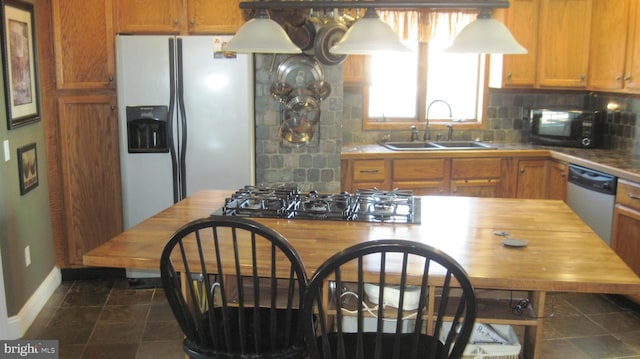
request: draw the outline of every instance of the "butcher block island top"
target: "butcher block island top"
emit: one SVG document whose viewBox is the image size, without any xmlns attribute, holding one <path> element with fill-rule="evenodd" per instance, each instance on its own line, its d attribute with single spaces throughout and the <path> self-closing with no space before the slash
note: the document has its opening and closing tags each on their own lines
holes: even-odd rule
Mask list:
<svg viewBox="0 0 640 359">
<path fill-rule="evenodd" d="M 440 249 L 454 258 L 466 269 L 475 288 L 518 290 L 542 292 L 560 291 L 627 294 L 640 294 L 640 280 L 612 250 L 574 213 L 562 201 L 515 199 L 425 196 L 420 198 L 421 204 L 420 224 L 401 224 L 334 221 L 330 220 L 251 218 L 276 230 L 289 240 L 300 255 L 310 277 L 322 262 L 333 254 L 356 243 L 372 240 L 393 238 L 422 242 Z M 158 271 L 161 251 L 169 237 L 181 226 L 192 220 L 208 216 L 223 206 L 224 200 L 233 191 L 212 190 L 197 193 L 120 234 L 84 255 L 84 264 L 90 266 L 125 268 Z M 509 247 L 502 244 L 506 237 L 495 235 L 496 230 L 508 232 L 511 238 L 527 240 L 528 245 L 524 247 Z"/>
<path fill-rule="evenodd" d="M 519 199 L 427 196 L 419 198 L 421 205 L 419 224 L 379 223 L 328 220 L 253 218 L 279 232 L 290 241 L 303 260 L 308 277 L 312 276 L 321 263 L 335 253 L 357 243 L 373 240 L 390 238 L 417 241 L 436 247 L 452 256 L 465 268 L 473 285 L 478 291 L 478 322 L 525 326 L 522 348 L 523 357 L 530 359 L 542 359 L 540 348 L 544 321 L 548 314 L 545 310 L 546 292 L 577 292 L 640 295 L 640 279 L 563 201 Z M 159 271 L 160 254 L 169 237 L 180 227 L 192 220 L 208 216 L 222 208 L 225 199 L 234 191 L 216 191 L 199 192 L 131 228 L 84 255 L 84 264 L 90 266 L 113 267 Z M 499 293 L 505 290 L 522 291 L 531 302 L 525 315 L 513 314 L 509 298 L 499 297 L 484 298 L 480 292 Z M 505 239 L 519 239 L 528 242 L 525 247 L 509 247 L 502 244 Z M 495 233 L 508 232 L 508 238 Z"/>
</svg>

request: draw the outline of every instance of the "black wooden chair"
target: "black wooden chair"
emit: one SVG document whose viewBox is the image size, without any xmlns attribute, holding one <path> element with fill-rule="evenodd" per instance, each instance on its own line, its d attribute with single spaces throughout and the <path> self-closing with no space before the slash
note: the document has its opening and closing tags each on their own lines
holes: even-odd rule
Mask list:
<svg viewBox="0 0 640 359">
<path fill-rule="evenodd" d="M 307 278 L 300 257 L 284 237 L 263 225 L 245 218 L 226 216 L 210 216 L 187 224 L 171 236 L 163 251 L 160 266 L 162 284 L 169 304 L 185 336 L 183 347 L 186 354 L 193 358 L 302 358 L 307 354 L 301 327 L 301 304 L 307 285 Z"/>
<path fill-rule="evenodd" d="M 417 242 L 397 240 L 380 240 L 361 243 L 334 255 L 321 265 L 310 281 L 304 301 L 304 331 L 311 358 L 372 359 L 460 358 L 473 330 L 476 313 L 476 304 L 474 290 L 463 268 L 448 255 L 432 247 Z M 429 316 L 429 308 L 433 308 L 433 315 Z"/>
</svg>

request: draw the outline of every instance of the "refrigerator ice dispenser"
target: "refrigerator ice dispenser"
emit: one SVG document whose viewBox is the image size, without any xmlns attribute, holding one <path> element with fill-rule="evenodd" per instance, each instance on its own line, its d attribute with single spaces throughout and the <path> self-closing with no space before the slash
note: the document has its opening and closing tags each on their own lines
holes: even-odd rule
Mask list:
<svg viewBox="0 0 640 359">
<path fill-rule="evenodd" d="M 167 133 L 169 126 L 168 122 L 169 116 L 168 106 L 126 106 L 127 127 L 128 149 L 128 153 L 156 153 L 169 152 L 168 139 Z"/>
</svg>

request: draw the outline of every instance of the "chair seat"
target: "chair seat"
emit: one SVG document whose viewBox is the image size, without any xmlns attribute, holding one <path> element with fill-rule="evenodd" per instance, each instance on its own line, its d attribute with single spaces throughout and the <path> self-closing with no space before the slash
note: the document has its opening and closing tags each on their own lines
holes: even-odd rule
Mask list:
<svg viewBox="0 0 640 359">
<path fill-rule="evenodd" d="M 375 349 L 377 333 L 373 332 L 362 333 L 363 339 L 364 354 L 362 358 L 372 359 L 375 357 L 374 353 Z M 382 352 L 380 358 L 394 358 L 393 352 L 395 341 L 397 335 L 394 333 L 382 333 Z M 413 333 L 399 334 L 400 344 L 400 358 L 415 357 L 409 354 L 413 348 L 414 338 L 416 337 Z M 418 337 L 418 358 L 429 358 L 434 357 L 430 354 L 433 337 L 421 333 Z M 358 333 L 343 333 L 345 348 L 345 358 L 356 358 L 357 339 Z M 328 333 L 327 336 L 332 352 L 332 358 L 340 357 L 336 354 L 338 334 L 334 333 Z M 436 352 L 440 353 L 443 347 L 442 343 L 436 340 L 437 345 Z M 322 350 L 322 337 L 317 338 L 318 347 Z"/>
<path fill-rule="evenodd" d="M 476 316 L 475 292 L 463 268 L 452 258 L 438 249 L 419 242 L 393 239 L 382 239 L 366 241 L 342 250 L 326 260 L 318 267 L 307 288 L 303 303 L 303 311 L 306 322 L 303 327 L 311 359 L 460 359 L 470 336 Z M 437 292 L 438 305 L 428 299 Z M 460 293 L 455 299 L 449 300 L 452 293 Z M 447 328 L 443 325 L 445 321 L 452 324 Z M 410 311 L 420 315 L 408 315 Z M 430 279 L 430 274 L 434 275 L 436 279 Z"/>
<path fill-rule="evenodd" d="M 184 340 L 184 347 L 191 357 L 214 358 L 303 358 L 306 352 L 306 348 L 302 346 L 290 346 L 295 340 L 295 336 L 303 334 L 294 332 L 287 341 L 285 328 L 292 322 L 298 321 L 298 310 L 291 310 L 291 318 L 287 318 L 287 309 L 275 309 L 276 326 L 275 339 L 275 347 L 271 348 L 271 334 L 272 314 L 270 308 L 258 308 L 260 328 L 259 349 L 255 345 L 256 338 L 254 329 L 256 321 L 254 307 L 244 309 L 247 332 L 245 335 L 247 348 L 246 352 L 242 353 L 240 340 L 241 336 L 240 329 L 240 308 L 234 307 L 227 307 L 228 323 L 233 324 L 227 328 L 230 334 L 230 347 L 227 348 L 224 331 L 224 322 L 222 318 L 222 308 L 213 309 L 217 325 L 215 337 L 211 332 L 208 319 L 209 311 L 205 312 L 202 320 L 207 342 L 196 343 L 188 339 Z M 215 348 L 209 338 L 214 338 L 219 347 Z M 265 355 L 266 351 L 270 354 Z"/>
<path fill-rule="evenodd" d="M 266 226 L 246 218 L 231 216 L 213 215 L 187 223 L 175 232 L 164 247 L 160 263 L 161 279 L 168 303 L 185 336 L 182 349 L 192 358 L 202 359 L 217 358 L 293 358 L 304 358 L 307 352 L 299 309 L 303 307 L 302 300 L 308 284 L 303 262 L 297 252 L 283 236 Z"/>
</svg>

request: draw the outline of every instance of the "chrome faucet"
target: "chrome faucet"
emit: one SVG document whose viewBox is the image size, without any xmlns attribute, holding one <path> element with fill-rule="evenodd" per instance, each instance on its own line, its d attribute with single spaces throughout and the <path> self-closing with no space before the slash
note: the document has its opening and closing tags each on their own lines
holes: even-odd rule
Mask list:
<svg viewBox="0 0 640 359">
<path fill-rule="evenodd" d="M 448 130 L 447 140 L 450 141 L 453 139 L 453 125 L 451 124 L 447 124 Z"/>
<path fill-rule="evenodd" d="M 452 115 L 452 111 L 451 107 L 446 101 L 438 99 L 436 99 L 429 104 L 426 111 L 425 126 L 424 134 L 423 139 L 425 141 L 430 140 L 429 118 L 429 113 L 431 106 L 435 103 L 440 102 L 444 103 L 447 107 L 449 111 L 449 116 L 451 119 Z"/>
</svg>

